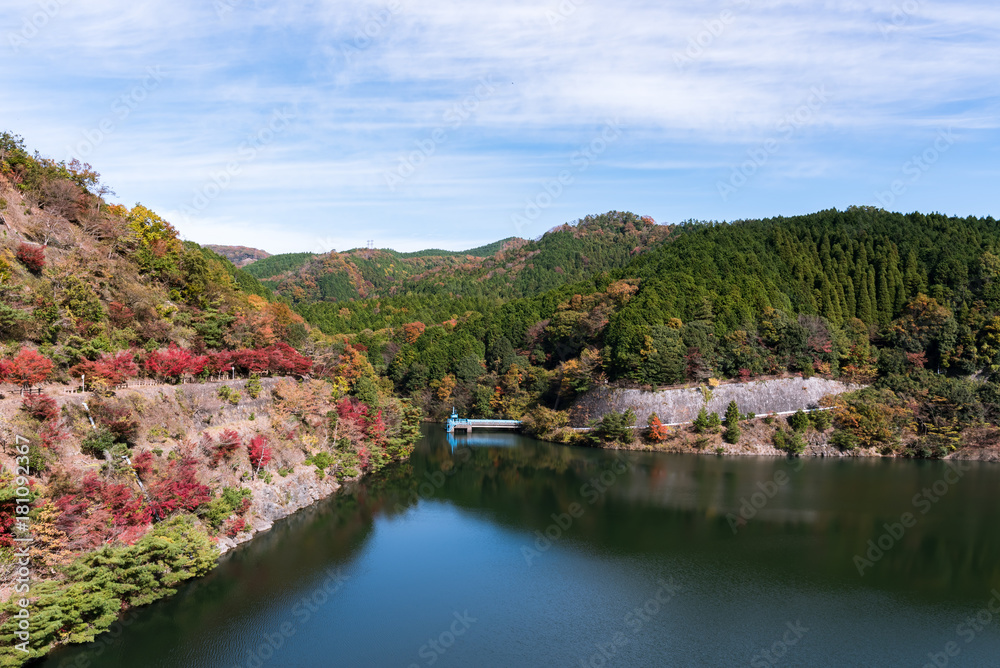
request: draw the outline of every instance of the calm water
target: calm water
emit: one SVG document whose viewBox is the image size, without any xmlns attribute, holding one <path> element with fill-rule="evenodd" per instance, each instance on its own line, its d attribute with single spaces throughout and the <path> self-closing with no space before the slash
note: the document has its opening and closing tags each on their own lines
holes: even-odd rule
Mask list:
<svg viewBox="0 0 1000 668">
<path fill-rule="evenodd" d="M 508 433 L 458 436 L 452 445 L 438 425 L 429 429 L 410 462 L 301 513 L 225 557 L 212 575 L 183 587 L 178 596 L 139 610 L 119 637 L 53 654 L 43 666 L 230 668 L 236 667 L 413 666 L 1000 666 L 1000 615 L 987 608 L 1000 585 L 1000 466 L 979 463 L 957 473 L 940 462 L 744 459 L 595 451 L 546 444 Z M 886 548 L 863 564 L 870 540 Z M 735 521 L 745 498 L 744 514 L 753 516 L 742 524 Z"/>
</svg>

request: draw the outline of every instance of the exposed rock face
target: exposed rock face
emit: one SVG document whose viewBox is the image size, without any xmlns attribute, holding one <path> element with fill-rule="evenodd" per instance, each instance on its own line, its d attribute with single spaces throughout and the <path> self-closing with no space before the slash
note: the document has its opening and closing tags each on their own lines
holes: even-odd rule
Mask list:
<svg viewBox="0 0 1000 668">
<path fill-rule="evenodd" d="M 272 476 L 272 482 L 267 484 L 259 480 L 249 484 L 253 491 L 253 498 L 247 517 L 247 530 L 239 534 L 234 538 L 220 537 L 218 544 L 220 552 L 224 553 L 241 543 L 248 541 L 257 533 L 271 529 L 274 523 L 335 493 L 341 487 L 332 475 L 319 480 L 313 467 L 289 474 L 288 477 Z"/>
<path fill-rule="evenodd" d="M 741 413 L 764 414 L 798 410 L 816 406 L 822 397 L 851 391 L 861 387 L 818 377 L 808 379 L 789 378 L 741 383 L 726 383 L 710 389 L 710 397 L 706 404 L 706 392 L 700 387 L 664 390 L 655 392 L 630 389 L 597 388 L 579 398 L 570 410 L 570 425 L 580 427 L 586 426 L 588 420 L 598 418 L 611 411 L 623 412 L 630 407 L 635 411 L 638 425 L 645 425 L 650 414 L 655 412 L 663 423 L 684 423 L 693 421 L 704 404 L 710 412 L 723 416 L 730 401 L 735 400 Z"/>
</svg>

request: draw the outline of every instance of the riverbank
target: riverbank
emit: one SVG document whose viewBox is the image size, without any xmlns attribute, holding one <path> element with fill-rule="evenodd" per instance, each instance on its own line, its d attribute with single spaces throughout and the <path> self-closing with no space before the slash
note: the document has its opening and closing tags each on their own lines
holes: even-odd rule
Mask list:
<svg viewBox="0 0 1000 668">
<path fill-rule="evenodd" d="M 637 433 L 631 442 L 595 442 L 587 438 L 585 431 L 569 435 L 564 431 L 548 435 L 535 435 L 535 438 L 549 442 L 612 450 L 641 451 L 718 456 L 753 457 L 880 458 L 913 458 L 904 451 L 889 451 L 876 447 L 858 447 L 848 450 L 841 449 L 832 442 L 833 428 L 822 431 L 809 427 L 800 434 L 804 448 L 799 452 L 792 452 L 774 446 L 775 435 L 779 430 L 786 433 L 791 431 L 784 418 L 763 417 L 741 422 L 741 439 L 735 444 L 727 443 L 723 437 L 724 427 L 698 435 L 689 425 L 671 427 L 663 441 L 653 442 L 644 435 L 645 429 L 635 429 Z M 983 427 L 976 429 L 975 446 L 965 446 L 939 459 L 1000 462 L 1000 429 Z"/>
<path fill-rule="evenodd" d="M 385 464 L 409 456 L 420 419 L 403 401 L 381 396 L 377 410 L 343 395 L 326 381 L 278 377 L 176 385 L 144 385 L 96 395 L 46 388 L 46 394 L 25 396 L 8 392 L 0 401 L 0 425 L 4 447 L 0 457 L 0 501 L 14 496 L 18 487 L 30 487 L 31 514 L 1 527 L 0 535 L 28 542 L 28 559 L 15 560 L 13 539 L 0 546 L 0 601 L 7 604 L 0 615 L 0 635 L 12 634 L 13 602 L 27 596 L 32 614 L 41 615 L 68 594 L 97 552 L 111 550 L 127 564 L 163 541 L 184 541 L 198 557 L 199 568 L 189 569 L 165 560 L 159 572 L 179 581 L 204 574 L 222 554 L 272 528 L 272 524 L 337 493 L 343 483 L 380 470 Z M 66 618 L 64 628 L 73 628 L 73 642 L 85 642 L 108 628 L 110 617 L 90 618 Z M 50 646 L 66 643 L 66 634 L 49 637 L 31 626 L 31 657 L 42 656 Z M 112 610 L 132 608 L 128 598 L 109 591 L 99 595 Z M 29 657 L 3 649 L 0 665 L 18 665 Z M 138 606 L 165 595 L 153 589 Z"/>
<path fill-rule="evenodd" d="M 866 386 L 820 377 L 789 376 L 745 382 L 717 382 L 656 390 L 603 386 L 579 396 L 566 413 L 540 413 L 533 430 L 537 438 L 554 442 L 605 448 L 735 456 L 783 457 L 791 455 L 810 457 L 906 457 L 1000 461 L 1000 428 L 977 421 L 963 428 L 960 423 L 943 421 L 940 416 L 920 416 L 913 408 Z M 621 415 L 630 410 L 634 418 L 633 438 L 616 438 L 597 441 L 586 435 L 586 427 L 609 415 Z M 692 425 L 702 410 L 708 416 L 722 416 L 733 401 L 741 415 L 755 417 L 740 421 L 740 436 L 735 443 L 726 442 L 722 424 L 696 429 Z M 660 433 L 653 435 L 647 426 L 655 415 Z M 793 425 L 799 410 L 813 416 Z M 833 418 L 839 415 L 848 429 L 836 429 Z M 819 411 L 830 411 L 828 419 L 817 419 Z M 939 397 L 940 404 L 952 403 L 952 397 Z"/>
</svg>

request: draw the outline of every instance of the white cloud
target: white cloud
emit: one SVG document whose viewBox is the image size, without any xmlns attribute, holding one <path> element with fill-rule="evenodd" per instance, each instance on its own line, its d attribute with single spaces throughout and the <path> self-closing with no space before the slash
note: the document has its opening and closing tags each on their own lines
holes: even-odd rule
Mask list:
<svg viewBox="0 0 1000 668">
<path fill-rule="evenodd" d="M 166 77 L 92 152 L 92 161 L 128 203 L 136 201 L 178 212 L 206 180 L 232 160 L 248 137 L 259 131 L 276 108 L 294 108 L 296 120 L 264 147 L 184 232 L 193 238 L 246 233 L 265 242 L 277 233 L 283 245 L 308 244 L 317 236 L 364 240 L 358 226 L 379 229 L 402 245 L 430 224 L 446 235 L 471 235 L 465 213 L 471 206 L 498 237 L 507 235 L 509 213 L 610 118 L 627 127 L 621 143 L 594 166 L 605 177 L 566 193 L 549 215 L 609 200 L 652 192 L 666 170 L 687 188 L 706 192 L 692 218 L 720 215 L 707 169 L 726 173 L 747 149 L 773 135 L 782 119 L 796 112 L 817 85 L 826 88 L 830 97 L 789 140 L 804 149 L 784 152 L 763 184 L 777 188 L 790 173 L 796 196 L 823 202 L 822 178 L 857 175 L 856 155 L 875 141 L 886 146 L 885 170 L 926 133 L 942 127 L 963 128 L 970 141 L 994 141 L 998 125 L 996 82 L 1000 9 L 986 2 L 745 1 L 692 3 L 501 0 L 487 4 L 448 0 L 318 0 L 290 5 L 272 0 L 219 0 L 226 11 L 205 0 L 135 3 L 118 0 L 48 0 L 58 6 L 29 39 L 21 34 L 39 10 L 37 1 L 15 0 L 0 8 L 0 48 L 7 48 L 0 76 L 0 126 L 25 135 L 30 145 L 59 159 L 111 113 L 115 99 L 133 88 L 147 67 L 161 67 Z M 396 194 L 384 188 L 384 171 L 442 124 L 449 136 Z M 446 111 L 475 93 L 480 77 L 492 77 L 497 86 L 457 128 L 444 121 Z M 970 193 L 982 192 L 983 168 L 970 164 Z M 282 210 L 295 210 L 296 220 L 273 221 Z M 350 225 L 350 234 L 331 233 L 329 225 Z M 813 194 L 800 194 L 809 179 Z"/>
</svg>

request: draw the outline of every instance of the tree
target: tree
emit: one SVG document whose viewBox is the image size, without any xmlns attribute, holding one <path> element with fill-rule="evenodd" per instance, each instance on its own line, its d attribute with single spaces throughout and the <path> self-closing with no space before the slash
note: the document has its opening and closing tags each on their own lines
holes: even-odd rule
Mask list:
<svg viewBox="0 0 1000 668">
<path fill-rule="evenodd" d="M 176 380 L 187 373 L 198 375 L 205 367 L 209 359 L 204 356 L 195 356 L 189 351 L 172 344 L 165 350 L 157 350 L 150 354 L 145 363 L 146 369 L 155 375 L 165 379 Z"/>
<path fill-rule="evenodd" d="M 25 347 L 12 361 L 8 374 L 10 380 L 26 388 L 44 382 L 50 375 L 54 367 L 53 362 L 43 356 L 36 350 Z"/>
<path fill-rule="evenodd" d="M 22 407 L 27 413 L 40 422 L 51 422 L 57 420 L 60 414 L 60 410 L 55 400 L 48 396 L 44 395 L 30 395 L 23 397 Z"/>
<path fill-rule="evenodd" d="M 265 350 L 268 363 L 268 369 L 271 373 L 303 375 L 309 372 L 312 366 L 312 360 L 300 354 L 289 344 L 282 342 L 277 342 Z"/>
<path fill-rule="evenodd" d="M 213 497 L 210 488 L 198 482 L 196 476 L 197 460 L 189 455 L 170 461 L 164 476 L 148 485 L 151 507 L 159 518 L 166 518 L 170 513 L 180 509 L 193 511 Z"/>
<path fill-rule="evenodd" d="M 634 436 L 632 428 L 635 423 L 636 416 L 633 409 L 629 408 L 622 413 L 611 411 L 603 416 L 600 420 L 592 423 L 591 440 L 597 443 L 606 442 L 614 442 L 627 444 L 632 442 Z"/>
<path fill-rule="evenodd" d="M 138 376 L 139 368 L 135 361 L 133 353 L 125 350 L 114 355 L 103 354 L 96 360 L 85 360 L 71 368 L 70 372 L 75 376 L 84 376 L 91 379 L 101 379 L 111 386 L 116 386 L 131 378 Z"/>
<path fill-rule="evenodd" d="M 738 443 L 741 436 L 740 422 L 741 416 L 737 405 L 735 401 L 731 401 L 728 405 L 725 417 L 725 423 L 726 429 L 722 437 L 727 443 L 734 444 Z"/>
<path fill-rule="evenodd" d="M 705 433 L 710 427 L 707 409 L 703 404 L 696 418 L 693 422 L 693 427 L 696 433 L 701 434 Z"/>
<path fill-rule="evenodd" d="M 796 432 L 804 432 L 810 424 L 810 419 L 808 414 L 801 410 L 799 410 L 787 418 L 788 424 Z"/>
<path fill-rule="evenodd" d="M 251 438 L 247 445 L 248 453 L 253 471 L 253 476 L 255 479 L 261 468 L 265 468 L 272 458 L 272 451 L 268 445 L 268 441 L 266 436 L 259 434 Z"/>
<path fill-rule="evenodd" d="M 651 413 L 648 419 L 648 426 L 647 437 L 652 441 L 658 443 L 666 440 L 669 434 L 669 427 L 663 424 L 655 413 Z"/>
<path fill-rule="evenodd" d="M 44 246 L 37 246 L 25 243 L 20 243 L 16 252 L 17 259 L 24 264 L 27 269 L 33 273 L 37 274 L 41 272 L 45 265 Z"/>
<path fill-rule="evenodd" d="M 426 325 L 422 322 L 417 321 L 403 325 L 403 338 L 406 343 L 412 344 L 417 341 L 426 329 Z"/>
</svg>

